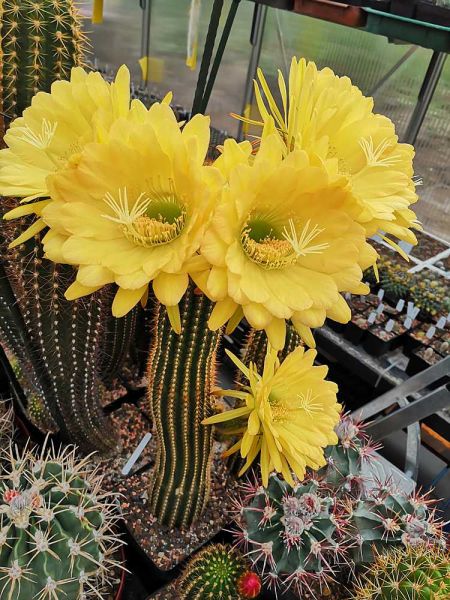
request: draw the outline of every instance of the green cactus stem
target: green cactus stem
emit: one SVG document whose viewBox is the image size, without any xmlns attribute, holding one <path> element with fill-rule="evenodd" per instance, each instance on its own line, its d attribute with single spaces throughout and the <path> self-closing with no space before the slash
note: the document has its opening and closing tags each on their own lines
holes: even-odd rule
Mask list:
<svg viewBox="0 0 450 600">
<path fill-rule="evenodd" d="M 237 523 L 240 530 L 236 534 L 237 542 L 248 550 L 248 554 L 265 576 L 264 580 L 270 589 L 291 589 L 300 597 L 314 585 L 323 586 L 333 574 L 335 564 L 346 559 L 348 544 L 347 508 L 336 499 L 333 491 L 317 480 L 311 479 L 292 487 L 272 473 L 267 488 L 262 487 L 258 481 L 242 484 L 242 501 L 236 504 Z"/>
<path fill-rule="evenodd" d="M 0 600 L 30 600 L 34 598 L 42 600 L 77 600 L 90 597 L 104 597 L 103 593 L 111 592 L 111 568 L 118 565 L 114 557 L 122 543 L 113 531 L 117 520 L 114 499 L 102 493 L 101 481 L 90 467 L 87 459 L 77 463 L 74 449 L 66 448 L 60 453 L 44 448 L 38 456 L 29 450 L 19 454 L 10 447 L 5 467 L 0 480 Z"/>
<path fill-rule="evenodd" d="M 442 538 L 442 524 L 436 516 L 432 501 L 425 496 L 418 494 L 407 495 L 396 489 L 390 481 L 377 483 L 369 490 L 353 505 L 349 522 L 351 529 L 350 535 L 354 542 L 354 546 L 351 550 L 352 559 L 356 565 L 373 562 L 375 551 L 382 552 L 397 546 L 405 548 L 421 545 L 427 545 L 431 547 L 441 542 Z"/>
<path fill-rule="evenodd" d="M 0 0 L 0 95 L 2 99 L 3 111 L 12 118 L 20 116 L 25 108 L 31 104 L 32 97 L 39 91 L 50 91 L 51 84 L 56 80 L 69 78 L 71 67 L 82 65 L 86 44 L 85 37 L 81 29 L 81 16 L 74 0 Z"/>
<path fill-rule="evenodd" d="M 6 249 L 7 243 L 16 236 L 16 227 L 22 227 L 22 223 L 11 222 L 2 226 L 3 247 L 2 260 L 6 277 L 0 285 L 0 305 L 11 301 L 11 291 L 14 299 L 10 306 L 14 307 L 11 318 L 0 310 L 0 339 L 17 359 L 25 382 L 23 386 L 30 402 L 30 415 L 36 424 L 49 424 L 48 431 L 58 430 L 65 443 L 76 443 L 84 453 L 95 451 L 106 454 L 117 448 L 117 436 L 108 417 L 104 413 L 102 405 L 106 384 L 110 383 L 114 370 L 119 370 L 127 356 L 132 341 L 135 321 L 135 311 L 125 317 L 117 324 L 110 314 L 114 291 L 110 286 L 88 297 L 68 302 L 64 297 L 65 291 L 74 278 L 74 270 L 71 266 L 56 264 L 44 258 L 40 235 L 11 250 Z M 18 334 L 3 336 L 4 322 Z"/>
<path fill-rule="evenodd" d="M 205 600 L 209 599 L 222 600 L 239 600 L 245 597 L 238 592 L 239 578 L 247 571 L 247 565 L 245 559 L 230 545 L 214 544 L 199 551 L 196 556 L 189 561 L 178 583 L 178 589 L 180 596 L 183 600 Z"/>
<path fill-rule="evenodd" d="M 196 292 L 191 284 L 180 304 L 182 332 L 178 336 L 172 329 L 164 307 L 159 306 L 156 312 L 154 337 L 148 364 L 148 397 L 158 445 L 154 476 L 149 497 L 149 509 L 159 522 L 170 527 L 188 527 L 200 516 L 206 504 L 209 492 L 212 446 L 212 428 L 204 426 L 200 423 L 212 413 L 211 396 L 216 376 L 216 354 L 222 332 L 210 332 L 207 324 L 213 305 L 205 296 Z"/>
<path fill-rule="evenodd" d="M 441 548 L 420 545 L 415 547 L 393 549 L 385 553 L 376 553 L 374 562 L 367 569 L 359 579 L 353 596 L 354 600 L 445 600 L 450 598 L 450 555 Z"/>
</svg>

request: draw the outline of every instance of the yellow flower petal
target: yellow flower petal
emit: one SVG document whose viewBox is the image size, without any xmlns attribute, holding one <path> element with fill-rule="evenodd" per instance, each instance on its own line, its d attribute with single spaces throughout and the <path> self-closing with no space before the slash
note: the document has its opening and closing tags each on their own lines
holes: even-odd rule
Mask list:
<svg viewBox="0 0 450 600">
<path fill-rule="evenodd" d="M 79 281 L 74 281 L 67 289 L 64 295 L 67 300 L 74 300 L 84 296 L 89 295 L 94 292 L 98 290 L 102 286 L 83 286 Z"/>
<path fill-rule="evenodd" d="M 116 317 L 122 317 L 138 304 L 142 297 L 146 291 L 148 286 L 147 285 L 137 289 L 127 289 L 119 287 L 115 296 L 112 306 L 112 314 Z"/>
<path fill-rule="evenodd" d="M 172 306 L 177 305 L 186 291 L 189 283 L 189 278 L 186 273 L 174 274 L 162 272 L 153 281 L 153 289 L 156 297 L 161 303 L 167 306 Z"/>
<path fill-rule="evenodd" d="M 217 302 L 213 309 L 210 317 L 208 323 L 209 328 L 214 331 L 218 329 L 228 321 L 232 317 L 236 310 L 238 306 L 231 298 L 226 298 L 225 300 Z"/>
</svg>

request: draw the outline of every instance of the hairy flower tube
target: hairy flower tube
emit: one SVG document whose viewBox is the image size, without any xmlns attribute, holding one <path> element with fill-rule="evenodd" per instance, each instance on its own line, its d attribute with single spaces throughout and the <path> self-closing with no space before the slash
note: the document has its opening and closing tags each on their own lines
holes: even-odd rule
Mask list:
<svg viewBox="0 0 450 600">
<path fill-rule="evenodd" d="M 321 159 L 332 176 L 343 176 L 348 180 L 351 192 L 352 202 L 347 203 L 347 209 L 354 219 L 363 225 L 369 237 L 379 232 L 389 244 L 406 256 L 399 246 L 388 235 L 416 245 L 417 241 L 412 229 L 421 229 L 415 214 L 409 207 L 418 200 L 415 188 L 418 182 L 413 179 L 413 165 L 414 149 L 410 144 L 398 143 L 394 125 L 389 118 L 373 112 L 373 99 L 364 96 L 348 77 L 338 77 L 329 67 L 319 70 L 313 62 L 293 58 L 287 83 L 279 70 L 278 84 L 281 101 L 281 107 L 276 101 L 261 70 L 258 70 L 258 79 L 255 83 L 255 94 L 261 120 L 241 119 L 259 127 L 273 120 L 275 128 L 282 138 L 285 153 L 301 148 Z"/>
<path fill-rule="evenodd" d="M 333 428 L 338 424 L 341 407 L 336 398 L 337 388 L 336 384 L 325 379 L 328 370 L 326 366 L 312 366 L 317 352 L 299 347 L 280 364 L 275 349 L 269 348 L 266 356 L 263 373 L 259 375 L 253 362 L 247 368 L 235 355 L 226 352 L 250 383 L 239 390 L 218 390 L 217 395 L 237 398 L 241 405 L 237 408 L 207 418 L 202 423 L 209 425 L 236 420 L 236 429 L 232 432 L 240 434 L 240 439 L 225 453 L 225 457 L 239 451 L 246 461 L 239 475 L 244 473 L 259 455 L 263 485 L 267 487 L 271 471 L 279 472 L 290 485 L 294 485 L 292 471 L 300 480 L 304 479 L 306 466 L 316 470 L 325 465 L 324 448 L 339 441 Z"/>
<path fill-rule="evenodd" d="M 118 118 L 134 118 L 146 109 L 137 99 L 130 104 L 130 76 L 127 68 L 123 65 L 118 71 L 115 82 L 109 84 L 96 72 L 87 73 L 81 67 L 73 68 L 70 81 L 57 81 L 52 85 L 51 93 L 40 92 L 33 97 L 32 105 L 23 112 L 23 116 L 14 120 L 3 138 L 7 148 L 0 150 L 0 195 L 18 197 L 26 204 L 10 211 L 4 217 L 9 220 L 33 213 L 39 218 L 10 245 L 16 246 L 31 238 L 47 226 L 42 218 L 42 211 L 51 201 L 49 197 L 48 176 L 59 172 L 82 151 L 86 144 L 94 141 L 101 142 L 106 140 L 111 126 Z"/>
<path fill-rule="evenodd" d="M 209 269 L 190 273 L 197 285 L 216 304 L 209 323 L 211 329 L 216 329 L 230 320 L 230 330 L 244 315 L 254 329 L 265 329 L 272 346 L 279 350 L 284 346 L 286 320 L 291 319 L 298 332 L 309 346 L 314 346 L 310 328 L 321 326 L 327 316 L 344 324 L 350 317 L 350 311 L 340 292 L 367 293 L 368 289 L 361 281 L 363 270 L 376 262 L 377 254 L 366 241 L 364 228 L 353 220 L 343 208 L 351 198 L 344 178 L 332 180 L 322 163 L 298 148 L 284 158 L 279 136 L 273 133 L 263 139 L 256 156 L 252 156 L 250 143 L 237 144 L 234 140 L 226 140 L 221 157 L 215 163 L 228 181 L 201 245 L 201 254 L 209 264 Z"/>
<path fill-rule="evenodd" d="M 102 143 L 92 142 L 65 168 L 47 179 L 52 200 L 42 211 L 43 222 L 50 228 L 42 240 L 46 257 L 56 262 L 72 264 L 77 267 L 76 281 L 66 290 L 66 298 L 74 299 L 93 292 L 111 282 L 119 287 L 112 306 L 114 316 L 121 317 L 147 296 L 149 282 L 159 301 L 166 306 L 174 329 L 180 331 L 178 304 L 188 285 L 188 265 L 198 259 L 197 252 L 217 198 L 222 180 L 218 169 L 203 165 L 209 142 L 209 118 L 199 115 L 195 117 L 181 129 L 171 108 L 165 102 L 153 105 L 139 121 L 119 119 L 110 130 L 108 140 Z"/>
</svg>

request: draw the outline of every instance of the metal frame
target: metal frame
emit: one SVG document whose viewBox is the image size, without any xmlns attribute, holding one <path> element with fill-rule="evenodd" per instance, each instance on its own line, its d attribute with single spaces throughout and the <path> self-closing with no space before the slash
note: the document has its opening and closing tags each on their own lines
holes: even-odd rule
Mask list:
<svg viewBox="0 0 450 600">
<path fill-rule="evenodd" d="M 420 426 L 419 421 L 445 408 L 450 407 L 450 389 L 449 384 L 443 385 L 437 389 L 415 398 L 411 403 L 407 396 L 418 394 L 430 385 L 450 375 L 450 355 L 438 363 L 410 378 L 352 413 L 353 416 L 359 419 L 366 420 L 397 404 L 399 408 L 388 415 L 375 420 L 367 426 L 367 433 L 377 440 L 383 439 L 392 433 L 401 429 L 407 428 L 407 444 L 405 462 L 405 473 L 414 480 L 417 480 L 420 445 Z"/>
</svg>

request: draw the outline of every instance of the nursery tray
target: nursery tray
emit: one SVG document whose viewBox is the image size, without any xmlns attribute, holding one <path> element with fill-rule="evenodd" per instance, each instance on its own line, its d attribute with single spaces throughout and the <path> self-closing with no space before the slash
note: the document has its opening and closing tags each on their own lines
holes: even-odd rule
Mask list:
<svg viewBox="0 0 450 600">
<path fill-rule="evenodd" d="M 397 14 L 387 13 L 371 8 L 364 8 L 368 15 L 367 22 L 365 26 L 365 30 L 371 33 L 384 36 L 393 40 L 399 40 L 441 52 L 450 52 L 450 28 L 436 24 L 420 21 L 406 17 Z"/>
</svg>

